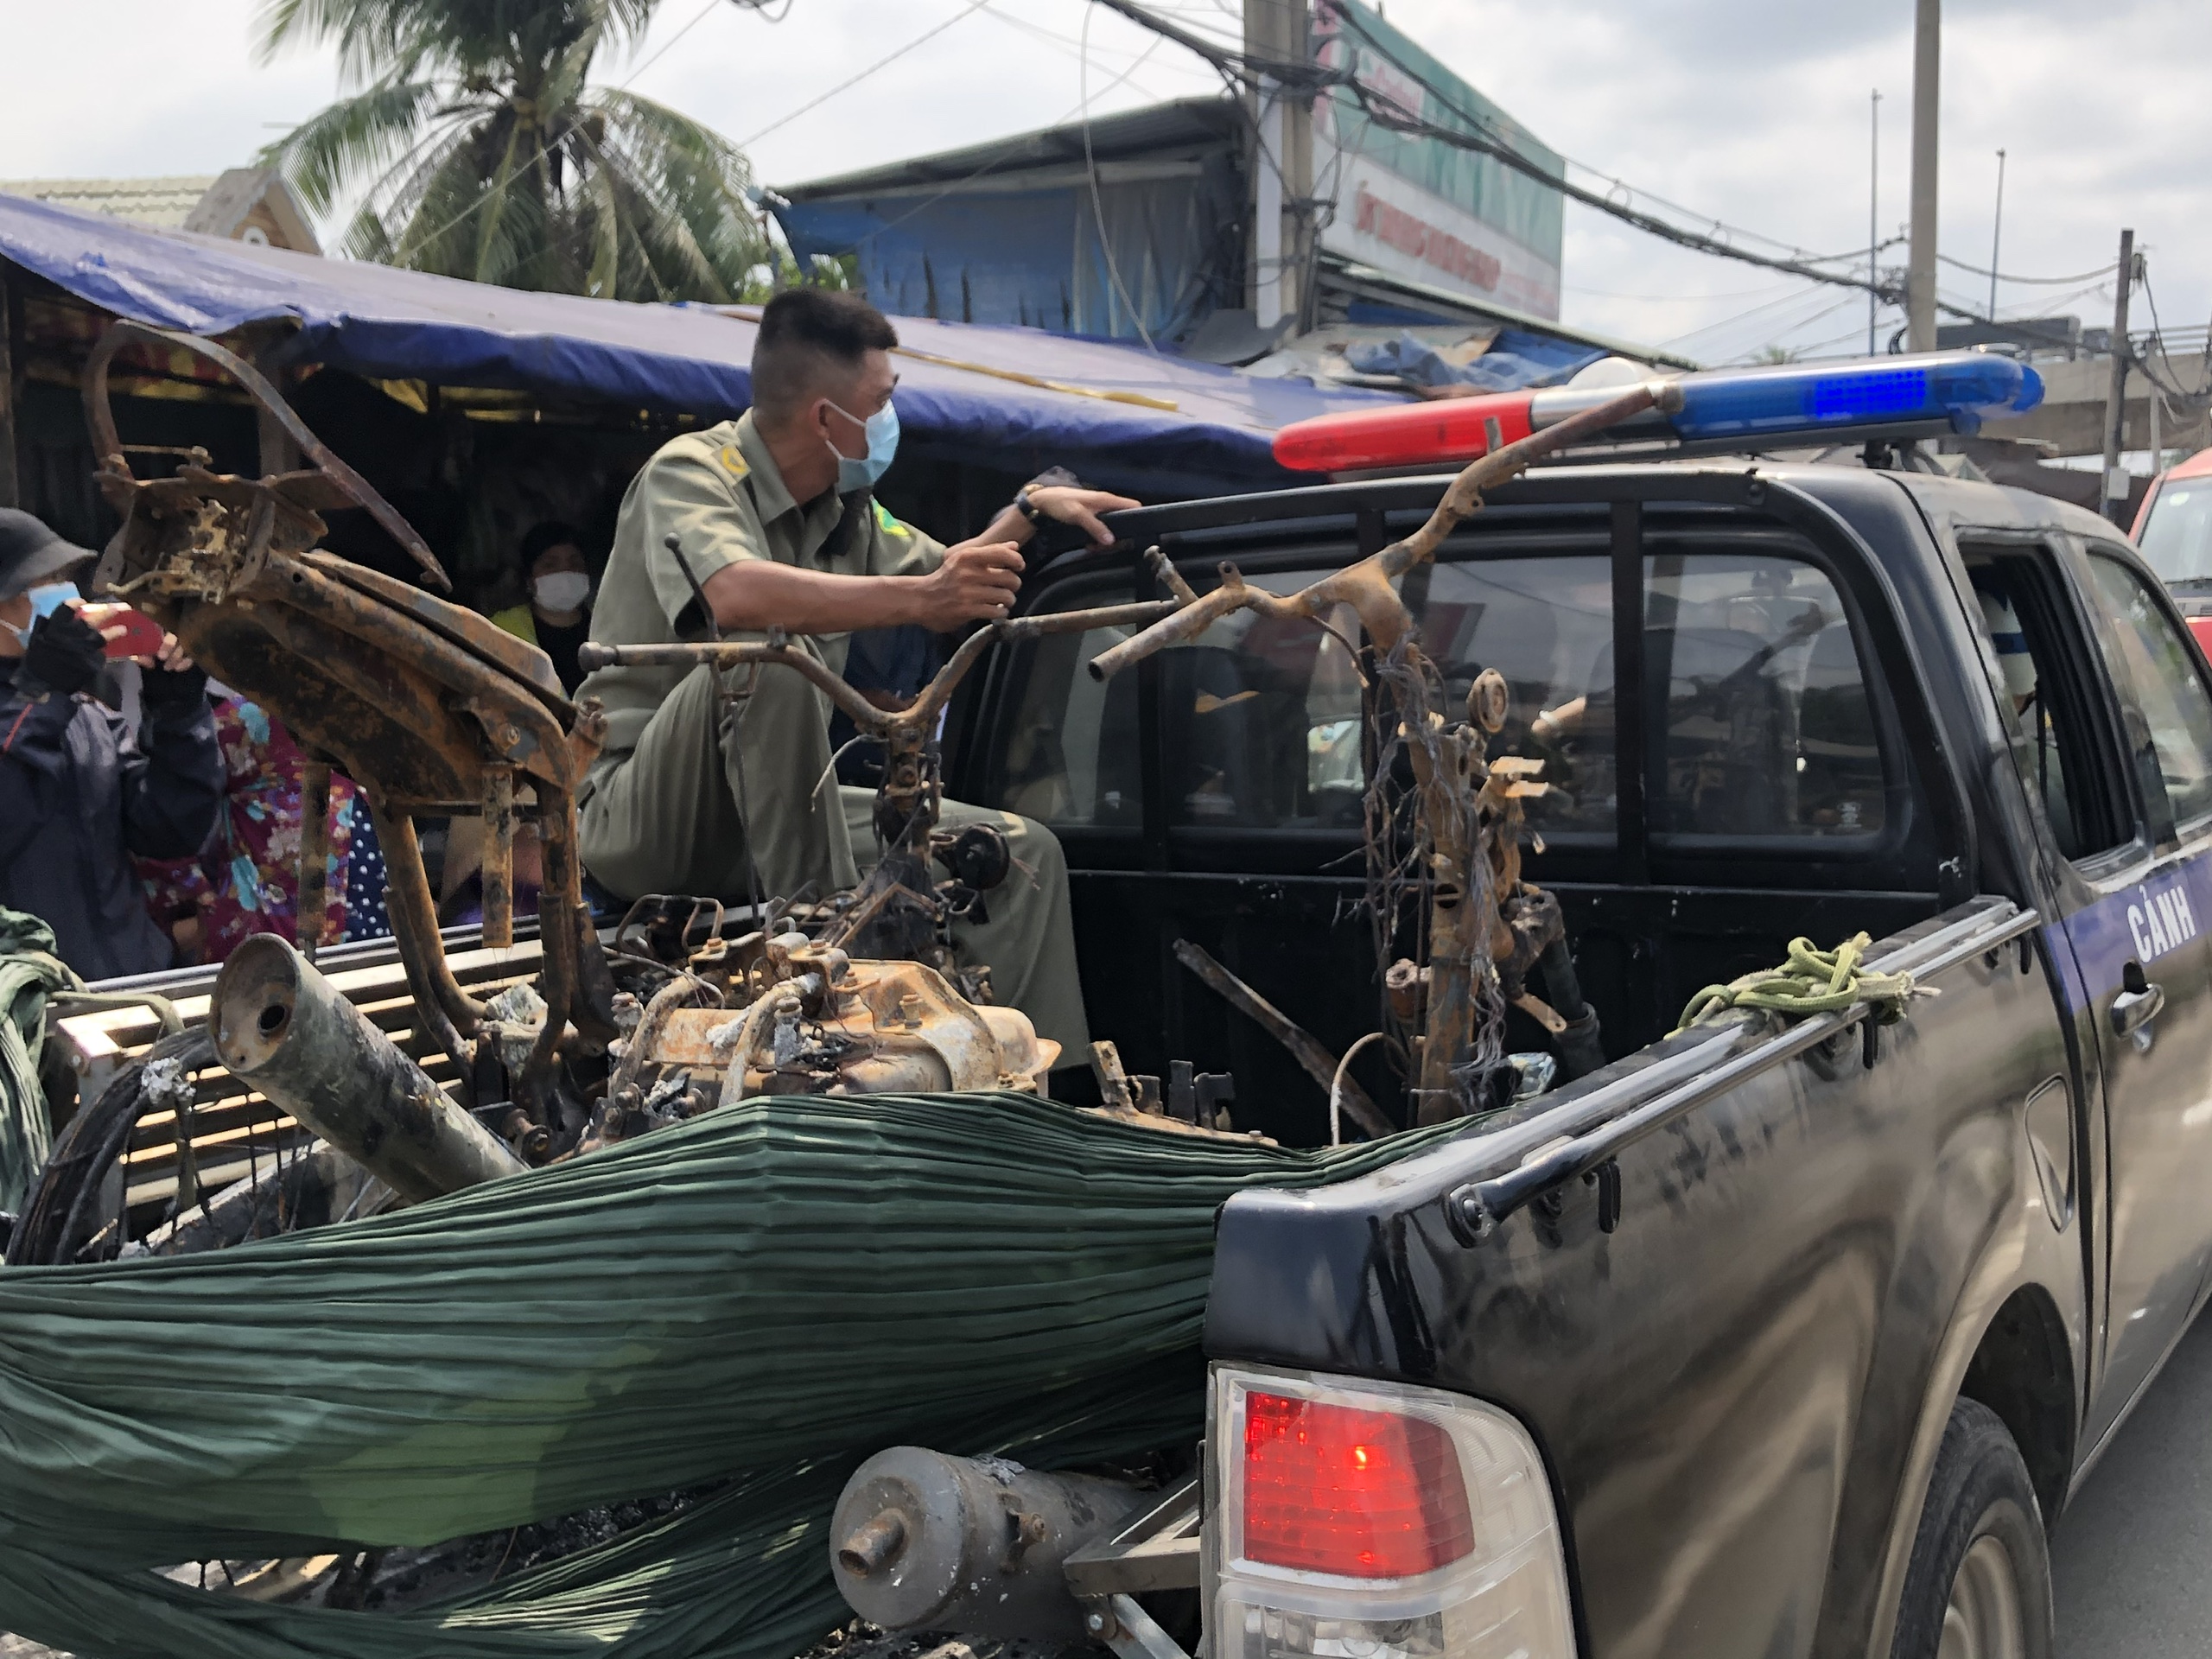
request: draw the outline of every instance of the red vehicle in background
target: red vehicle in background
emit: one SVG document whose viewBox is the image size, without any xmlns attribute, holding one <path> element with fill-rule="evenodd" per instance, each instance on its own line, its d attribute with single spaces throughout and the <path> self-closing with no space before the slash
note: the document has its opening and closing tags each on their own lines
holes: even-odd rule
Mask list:
<svg viewBox="0 0 2212 1659">
<path fill-rule="evenodd" d="M 2155 479 L 2139 511 L 2130 533 L 2145 559 L 2166 585 L 2201 646 L 2212 657 L 2212 448 L 2180 462 Z"/>
</svg>

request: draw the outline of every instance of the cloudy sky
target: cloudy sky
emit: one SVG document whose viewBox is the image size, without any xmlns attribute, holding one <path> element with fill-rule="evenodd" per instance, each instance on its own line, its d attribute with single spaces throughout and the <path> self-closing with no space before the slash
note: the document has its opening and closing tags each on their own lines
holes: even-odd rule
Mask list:
<svg viewBox="0 0 2212 1659">
<path fill-rule="evenodd" d="M 1823 253 L 1864 247 L 1868 209 L 1868 95 L 1882 90 L 1880 220 L 1886 236 L 1903 226 L 1908 167 L 1911 0 L 1387 0 L 1387 15 L 1576 163 L 1712 219 Z M 1942 251 L 1974 266 L 1988 265 L 1998 148 L 2008 150 L 2001 268 L 2012 275 L 2081 280 L 1999 287 L 2000 313 L 2110 318 L 2109 267 L 2123 223 L 2148 247 L 2152 286 L 2168 327 L 2201 329 L 2212 300 L 2212 187 L 2199 160 L 2212 150 L 2212 38 L 2196 0 L 1948 0 L 1944 52 Z M 1195 58 L 1080 0 L 788 0 L 781 22 L 726 0 L 664 0 L 655 28 L 633 56 L 607 63 L 604 78 L 677 106 L 745 143 L 764 182 L 785 183 L 1065 119 L 1211 90 L 1219 83 Z M 335 93 L 338 71 L 328 53 L 292 52 L 263 66 L 252 55 L 256 0 L 0 0 L 10 86 L 0 104 L 0 178 L 213 171 L 238 162 Z M 1570 206 L 1567 219 L 1565 320 L 1718 363 L 1778 345 L 1821 353 L 1864 346 L 1863 298 L 1668 246 L 1592 211 Z M 1194 26 L 1234 33 L 1236 0 L 1166 0 L 1159 8 Z M 1943 289 L 1961 303 L 1987 305 L 1987 279 L 1946 267 Z"/>
</svg>

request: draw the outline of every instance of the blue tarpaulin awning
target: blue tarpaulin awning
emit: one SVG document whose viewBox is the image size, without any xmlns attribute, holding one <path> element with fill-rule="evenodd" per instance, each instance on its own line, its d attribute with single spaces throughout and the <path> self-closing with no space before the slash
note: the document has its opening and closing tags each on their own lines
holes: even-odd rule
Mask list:
<svg viewBox="0 0 2212 1659">
<path fill-rule="evenodd" d="M 698 305 L 642 304 L 511 289 L 359 262 L 325 258 L 197 235 L 142 228 L 41 202 L 0 194 L 0 256 L 99 308 L 149 324 L 216 336 L 252 322 L 289 319 L 298 326 L 277 361 L 320 364 L 368 377 L 527 391 L 543 396 L 715 417 L 747 407 L 754 325 L 742 315 Z M 1058 460 L 1102 483 L 1199 493 L 1276 486 L 1293 479 L 1271 460 L 1270 438 L 1282 424 L 1331 410 L 1398 401 L 1385 394 L 1274 380 L 1131 346 L 1020 328 L 898 317 L 900 424 L 924 453 L 1017 471 Z"/>
</svg>

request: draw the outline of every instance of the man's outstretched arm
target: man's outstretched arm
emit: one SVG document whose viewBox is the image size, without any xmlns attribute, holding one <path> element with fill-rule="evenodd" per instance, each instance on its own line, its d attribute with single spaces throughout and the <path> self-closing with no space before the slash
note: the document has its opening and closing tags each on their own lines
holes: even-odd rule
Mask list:
<svg viewBox="0 0 2212 1659">
<path fill-rule="evenodd" d="M 936 632 L 949 632 L 970 620 L 995 619 L 1008 614 L 1020 588 L 1024 560 L 1012 541 L 962 543 L 948 549 L 938 569 L 924 575 L 856 575 L 810 570 L 764 559 L 744 559 L 720 569 L 702 585 L 718 626 L 726 630 L 758 631 L 777 626 L 798 634 L 839 633 L 915 623 Z"/>
</svg>

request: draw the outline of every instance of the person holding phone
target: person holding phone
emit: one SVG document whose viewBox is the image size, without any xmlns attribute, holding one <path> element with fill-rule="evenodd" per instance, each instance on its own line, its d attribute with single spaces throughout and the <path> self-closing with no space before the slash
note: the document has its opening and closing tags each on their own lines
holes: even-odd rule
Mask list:
<svg viewBox="0 0 2212 1659">
<path fill-rule="evenodd" d="M 96 556 L 61 537 L 31 513 L 0 508 L 0 906 L 35 914 L 54 928 L 61 957 L 87 981 L 155 971 L 172 966 L 175 947 L 149 914 L 130 857 L 177 858 L 198 853 L 217 822 L 225 777 L 205 676 L 166 632 L 156 637 L 129 607 L 86 604 L 73 579 Z M 144 670 L 138 729 L 89 694 L 111 652 L 122 653 Z"/>
</svg>

